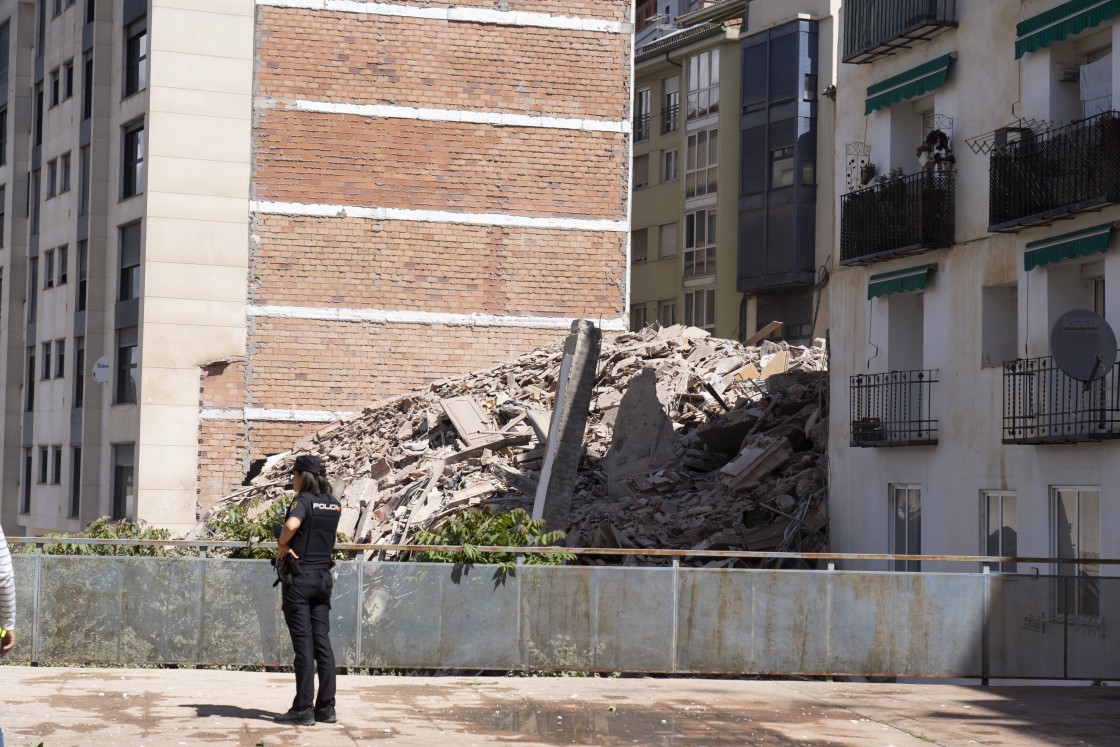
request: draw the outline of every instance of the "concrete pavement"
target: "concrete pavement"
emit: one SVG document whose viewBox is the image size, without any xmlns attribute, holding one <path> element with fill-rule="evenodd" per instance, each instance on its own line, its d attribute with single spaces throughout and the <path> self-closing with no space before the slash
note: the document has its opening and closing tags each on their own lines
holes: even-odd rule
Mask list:
<svg viewBox="0 0 1120 747">
<path fill-rule="evenodd" d="M 1120 744 L 1120 687 L 980 687 L 712 679 L 476 677 L 339 677 L 339 724 L 288 728 L 271 722 L 272 714 L 286 709 L 295 690 L 291 674 L 198 670 L 37 668 L 0 665 L 0 721 L 8 747 L 25 747 L 41 739 L 46 747 L 139 745 L 314 745 L 320 747 L 367 745 L 620 745 L 691 747 L 804 745 L 910 747 L 977 745 L 1028 747 L 1058 745 L 1106 746 Z"/>
</svg>

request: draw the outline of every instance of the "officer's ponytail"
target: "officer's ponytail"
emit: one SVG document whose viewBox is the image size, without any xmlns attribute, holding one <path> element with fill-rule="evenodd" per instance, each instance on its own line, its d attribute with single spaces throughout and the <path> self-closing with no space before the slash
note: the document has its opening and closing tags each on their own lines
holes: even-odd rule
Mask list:
<svg viewBox="0 0 1120 747">
<path fill-rule="evenodd" d="M 324 475 L 305 471 L 297 471 L 301 479 L 301 485 L 302 491 L 325 497 L 333 497 L 333 491 L 331 483 Z"/>
</svg>

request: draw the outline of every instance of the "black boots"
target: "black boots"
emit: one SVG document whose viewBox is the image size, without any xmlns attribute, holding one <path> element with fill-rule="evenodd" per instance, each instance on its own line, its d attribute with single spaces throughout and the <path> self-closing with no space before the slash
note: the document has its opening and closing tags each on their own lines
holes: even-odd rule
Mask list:
<svg viewBox="0 0 1120 747">
<path fill-rule="evenodd" d="M 314 721 L 321 723 L 335 723 L 337 720 L 334 706 L 325 706 L 314 710 Z"/>
<path fill-rule="evenodd" d="M 298 710 L 292 709 L 284 713 L 274 717 L 274 721 L 278 723 L 305 726 L 310 726 L 316 723 L 314 711 L 310 709 L 304 710 Z"/>
</svg>

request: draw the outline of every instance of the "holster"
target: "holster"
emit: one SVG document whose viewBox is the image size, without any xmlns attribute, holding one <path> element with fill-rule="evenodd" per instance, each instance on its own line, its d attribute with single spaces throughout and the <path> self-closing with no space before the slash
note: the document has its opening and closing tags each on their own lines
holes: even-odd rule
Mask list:
<svg viewBox="0 0 1120 747">
<path fill-rule="evenodd" d="M 294 577 L 300 575 L 302 572 L 299 561 L 290 554 L 287 554 L 277 565 L 276 558 L 272 561 L 277 573 L 277 578 L 273 584 L 273 588 L 279 584 L 289 585 L 294 579 Z"/>
</svg>

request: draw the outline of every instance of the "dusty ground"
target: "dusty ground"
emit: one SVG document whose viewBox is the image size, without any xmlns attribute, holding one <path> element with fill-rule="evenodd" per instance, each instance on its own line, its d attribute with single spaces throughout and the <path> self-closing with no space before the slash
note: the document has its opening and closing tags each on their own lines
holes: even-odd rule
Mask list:
<svg viewBox="0 0 1120 747">
<path fill-rule="evenodd" d="M 626 745 L 692 747 L 723 745 L 821 745 L 919 747 L 934 745 L 1099 745 L 1120 745 L 1120 687 L 997 687 L 680 679 L 504 678 L 404 678 L 345 676 L 339 678 L 339 724 L 302 728 L 274 725 L 270 716 L 286 708 L 295 690 L 292 675 L 192 670 L 63 669 L 4 666 L 0 668 L 0 721 L 8 747 L 24 747 L 42 739 L 46 747 L 77 745 L 266 745 L 463 745 Z"/>
</svg>

